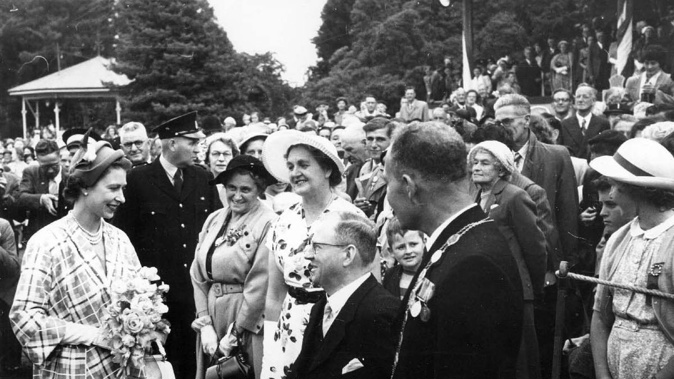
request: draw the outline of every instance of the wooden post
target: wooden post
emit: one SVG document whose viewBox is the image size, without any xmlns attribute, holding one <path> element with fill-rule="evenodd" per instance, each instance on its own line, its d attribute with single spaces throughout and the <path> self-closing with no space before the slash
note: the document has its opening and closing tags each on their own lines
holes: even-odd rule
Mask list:
<svg viewBox="0 0 674 379">
<path fill-rule="evenodd" d="M 26 101 L 24 97 L 22 97 L 22 107 L 21 114 L 22 112 L 23 130 L 23 138 L 27 138 L 27 120 L 26 116 L 27 114 L 26 105 Z"/>
</svg>

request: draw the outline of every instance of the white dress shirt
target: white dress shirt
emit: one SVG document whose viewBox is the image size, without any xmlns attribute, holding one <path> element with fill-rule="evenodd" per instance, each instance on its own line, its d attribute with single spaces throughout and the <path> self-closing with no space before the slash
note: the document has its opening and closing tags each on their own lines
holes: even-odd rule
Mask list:
<svg viewBox="0 0 674 379">
<path fill-rule="evenodd" d="M 168 177 L 170 182 L 174 185 L 175 185 L 174 180 L 175 175 L 178 169 L 178 168 L 166 160 L 163 155 L 160 155 L 160 163 L 164 169 Z"/>
<path fill-rule="evenodd" d="M 324 335 L 326 334 L 338 314 L 348 300 L 353 294 L 372 274 L 369 272 L 343 287 L 327 298 L 326 308 L 330 307 L 332 311 L 330 317 L 326 318 L 324 313 L 323 324 Z"/>
</svg>

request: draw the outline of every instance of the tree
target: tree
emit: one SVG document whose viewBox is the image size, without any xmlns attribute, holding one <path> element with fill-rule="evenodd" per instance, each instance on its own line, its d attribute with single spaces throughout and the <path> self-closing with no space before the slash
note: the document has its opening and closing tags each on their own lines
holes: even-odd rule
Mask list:
<svg viewBox="0 0 674 379">
<path fill-rule="evenodd" d="M 311 69 L 312 76 L 319 78 L 328 74 L 330 67 L 329 60 L 336 51 L 344 47 L 350 47 L 352 42 L 351 33 L 352 28 L 351 13 L 355 0 L 328 0 L 325 5 L 322 11 L 321 18 L 323 22 L 319 28 L 317 36 L 311 40 L 316 45 L 318 60 L 317 65 Z"/>
<path fill-rule="evenodd" d="M 63 68 L 82 62 L 97 55 L 110 56 L 114 39 L 114 30 L 111 22 L 113 14 L 113 0 L 26 0 L 19 2 L 3 2 L 0 6 L 0 75 L 0 120 L 4 121 L 0 130 L 3 136 L 15 136 L 21 133 L 20 102 L 8 96 L 7 89 L 58 71 L 59 66 Z M 63 100 L 63 124 L 82 126 L 93 124 L 102 124 L 114 119 L 114 103 L 111 110 L 104 105 L 74 100 Z M 47 122 L 54 117 L 43 108 L 42 120 Z"/>
<path fill-rule="evenodd" d="M 115 70 L 128 76 L 133 82 L 123 89 L 125 104 L 128 111 L 126 117 L 153 125 L 195 109 L 202 115 L 237 116 L 251 110 L 272 112 L 288 105 L 284 102 L 287 89 L 279 77 L 283 68 L 270 54 L 251 56 L 236 54 L 226 34 L 215 21 L 212 10 L 206 0 L 120 0 L 117 7 L 119 15 L 116 20 L 119 36 L 116 52 L 117 62 Z"/>
</svg>

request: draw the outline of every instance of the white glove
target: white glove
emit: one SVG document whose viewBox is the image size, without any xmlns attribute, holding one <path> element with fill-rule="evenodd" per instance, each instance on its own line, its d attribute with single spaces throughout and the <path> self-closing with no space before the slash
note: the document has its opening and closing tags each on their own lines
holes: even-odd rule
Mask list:
<svg viewBox="0 0 674 379">
<path fill-rule="evenodd" d="M 204 325 L 200 330 L 201 341 L 202 347 L 204 354 L 211 356 L 215 354 L 217 347 L 218 343 L 217 339 L 217 335 L 212 325 Z"/>
<path fill-rule="evenodd" d="M 234 348 L 238 346 L 237 337 L 232 334 L 232 331 L 234 323 L 230 324 L 226 335 L 221 339 L 219 344 L 219 348 L 221 352 L 225 357 L 230 356 L 231 352 Z"/>
</svg>

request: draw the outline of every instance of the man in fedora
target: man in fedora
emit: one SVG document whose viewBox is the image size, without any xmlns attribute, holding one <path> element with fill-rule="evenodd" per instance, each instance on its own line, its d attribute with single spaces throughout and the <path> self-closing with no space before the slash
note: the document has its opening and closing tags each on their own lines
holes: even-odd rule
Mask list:
<svg viewBox="0 0 674 379">
<path fill-rule="evenodd" d="M 126 202 L 120 208 L 114 221 L 129 237 L 136 250 L 142 266 L 156 266 L 163 281 L 171 286 L 166 301 L 169 308 L 167 318 L 171 324 L 171 332 L 166 343 L 168 358 L 173 365 L 177 378 L 186 378 L 194 375 L 196 371 L 195 341 L 196 337 L 190 326 L 195 317 L 195 307 L 190 272 L 199 233 L 208 215 L 222 206 L 214 186 L 209 186 L 210 173 L 193 165 L 200 150 L 200 140 L 205 137 L 197 125 L 195 111 L 165 122 L 153 130 L 161 140 L 162 150 L 160 157 L 150 164 L 132 169 L 127 175 Z"/>
<path fill-rule="evenodd" d="M 401 228 L 421 231 L 430 236 L 418 275 L 413 280 L 403 301 L 398 349 L 393 368 L 393 379 L 418 378 L 493 378 L 514 376 L 515 363 L 520 344 L 523 314 L 523 292 L 518 268 L 505 239 L 494 222 L 486 216 L 469 192 L 465 144 L 458 133 L 439 121 L 406 125 L 397 132 L 390 149 L 385 158 L 385 169 L 388 186 L 388 199 L 400 223 Z"/>
<path fill-rule="evenodd" d="M 322 287 L 328 295 L 314 304 L 304 336 L 302 349 L 291 370 L 290 378 L 326 378 L 342 376 L 353 378 L 389 379 L 394 354 L 395 338 L 392 327 L 400 302 L 377 282 L 371 272 L 371 266 L 375 257 L 377 235 L 374 225 L 363 216 L 348 212 L 330 212 L 322 218 L 311 239 L 312 249 L 304 255 L 310 262 L 311 280 L 314 285 Z"/>
</svg>

